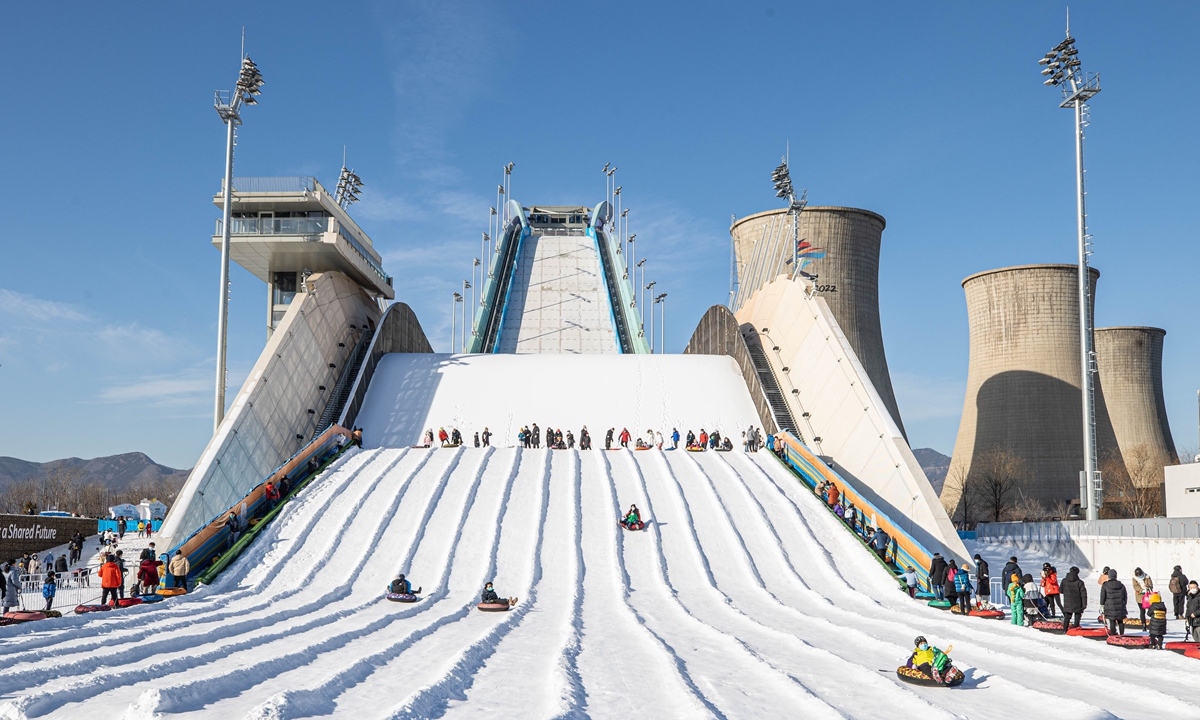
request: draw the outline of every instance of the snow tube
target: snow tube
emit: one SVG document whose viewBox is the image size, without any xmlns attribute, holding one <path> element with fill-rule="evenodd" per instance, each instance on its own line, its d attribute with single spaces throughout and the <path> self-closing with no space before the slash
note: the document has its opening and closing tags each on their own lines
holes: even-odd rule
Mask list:
<svg viewBox="0 0 1200 720">
<path fill-rule="evenodd" d="M 1065 634 L 1062 623 L 1046 620 L 1038 620 L 1033 623 L 1032 627 L 1038 630 L 1058 634 Z"/>
<path fill-rule="evenodd" d="M 164 587 L 157 590 L 157 595 L 168 597 L 182 595 L 187 592 L 184 588 Z"/>
<path fill-rule="evenodd" d="M 50 611 L 45 613 L 47 618 L 62 618 L 62 613 L 55 610 Z"/>
<path fill-rule="evenodd" d="M 480 611 L 489 612 L 505 612 L 510 610 L 510 605 L 506 602 L 502 603 L 479 603 L 477 607 Z"/>
<path fill-rule="evenodd" d="M 163 600 L 163 597 L 155 594 L 156 595 L 146 595 L 141 597 L 142 604 L 153 603 L 159 602 Z"/>
<path fill-rule="evenodd" d="M 131 597 L 129 598 L 121 599 L 117 601 L 117 606 L 123 608 L 143 604 L 143 599 L 136 597 Z"/>
<path fill-rule="evenodd" d="M 1126 617 L 1124 620 L 1124 626 L 1127 628 L 1143 628 L 1144 625 L 1140 618 L 1134 618 Z M 1103 615 L 1099 615 L 1096 621 L 1107 626 L 1107 621 Z"/>
<path fill-rule="evenodd" d="M 1114 635 L 1107 637 L 1106 643 L 1110 645 L 1131 648 L 1149 648 L 1151 639 L 1147 636 L 1130 636 Z"/>
<path fill-rule="evenodd" d="M 627 524 L 621 521 L 621 526 L 627 530 L 634 531 L 639 531 L 644 529 L 645 525 L 644 521 L 639 521 L 631 524 Z"/>
<path fill-rule="evenodd" d="M 46 619 L 46 613 L 35 611 L 15 611 L 13 612 L 5 613 L 4 617 L 19 623 Z"/>
<path fill-rule="evenodd" d="M 6 618 L 0 616 L 0 627 L 16 624 L 16 621 Z"/>
<path fill-rule="evenodd" d="M 385 596 L 387 600 L 395 602 L 409 603 L 416 602 L 419 598 L 415 594 L 401 593 L 389 593 Z"/>
<path fill-rule="evenodd" d="M 942 609 L 947 609 L 951 607 L 952 603 L 948 600 L 933 600 L 926 603 L 931 607 Z"/>
<path fill-rule="evenodd" d="M 1200 643 L 1187 641 L 1188 642 L 1168 642 L 1164 643 L 1164 649 L 1176 652 L 1182 654 L 1186 654 L 1187 651 L 1200 649 Z"/>
<path fill-rule="evenodd" d="M 1108 635 L 1107 629 L 1103 628 L 1072 627 L 1067 630 L 1066 634 L 1070 636 L 1086 637 L 1096 639 L 1105 639 Z"/>
<path fill-rule="evenodd" d="M 935 686 L 954 687 L 962 684 L 965 678 L 962 672 L 955 667 L 951 667 L 949 673 L 949 682 L 937 682 L 931 677 L 919 670 L 905 666 L 897 667 L 896 672 L 899 678 L 904 681 L 912 684 L 930 686 Z"/>
<path fill-rule="evenodd" d="M 94 612 L 111 611 L 111 606 L 104 604 L 92 604 L 90 605 L 80 605 L 76 607 L 74 612 L 77 614 L 82 614 Z"/>
<path fill-rule="evenodd" d="M 917 592 L 914 597 L 919 600 L 931 600 L 936 599 L 937 596 L 935 594 L 927 592 Z"/>
<path fill-rule="evenodd" d="M 1005 615 L 1003 611 L 999 610 L 983 609 L 975 609 L 968 612 L 969 616 L 993 619 L 1005 619 Z"/>
<path fill-rule="evenodd" d="M 653 446 L 645 446 L 641 447 L 637 447 L 634 449 L 640 451 L 643 450 L 649 450 L 653 449 Z"/>
<path fill-rule="evenodd" d="M 1200 648 L 1191 648 L 1193 649 L 1186 650 L 1183 654 L 1187 657 L 1195 659 L 1200 659 Z"/>
</svg>

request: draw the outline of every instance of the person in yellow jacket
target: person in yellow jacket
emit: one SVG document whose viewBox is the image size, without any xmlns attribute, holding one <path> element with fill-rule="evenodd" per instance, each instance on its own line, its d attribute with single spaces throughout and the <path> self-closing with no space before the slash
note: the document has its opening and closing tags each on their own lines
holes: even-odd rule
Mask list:
<svg viewBox="0 0 1200 720">
<path fill-rule="evenodd" d="M 187 589 L 186 584 L 188 574 L 190 570 L 190 564 L 186 556 L 183 556 L 181 550 L 176 550 L 175 554 L 172 558 L 169 564 L 168 569 L 173 578 L 173 587 Z"/>
<path fill-rule="evenodd" d="M 944 681 L 944 675 L 950 667 L 950 660 L 948 656 L 949 648 L 946 653 L 930 645 L 924 636 L 918 636 L 914 641 L 915 648 L 907 663 L 908 667 L 924 673 L 936 682 L 940 683 Z"/>
</svg>

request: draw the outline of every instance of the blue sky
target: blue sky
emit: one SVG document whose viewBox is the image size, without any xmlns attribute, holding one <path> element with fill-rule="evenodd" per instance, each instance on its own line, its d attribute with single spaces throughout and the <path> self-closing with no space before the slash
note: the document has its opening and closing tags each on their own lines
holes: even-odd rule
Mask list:
<svg viewBox="0 0 1200 720">
<path fill-rule="evenodd" d="M 374 240 L 403 300 L 413 306 L 437 350 L 449 347 L 449 294 L 468 274 L 504 162 L 514 161 L 513 196 L 525 203 L 597 203 L 604 194 L 603 163 L 616 163 L 639 249 L 667 300 L 667 347 L 679 352 L 706 308 L 727 299 L 729 219 L 776 206 L 768 175 L 790 140 L 795 180 L 814 204 L 864 207 L 885 215 L 880 285 L 883 332 L 900 407 L 913 445 L 951 452 L 963 401 L 968 353 L 962 278 L 984 269 L 1033 262 L 1074 262 L 1072 123 L 1053 90 L 1041 86 L 1036 59 L 1063 37 L 1063 6 L 1052 3 L 775 3 L 209 3 L 202 6 L 32 3 L 9 6 L 0 69 L 10 93 L 0 120 L 3 273 L 0 282 L 0 454 L 38 460 L 141 450 L 168 466 L 191 467 L 210 434 L 219 254 L 210 245 L 225 135 L 210 100 L 236 78 L 241 27 L 266 81 L 260 106 L 247 109 L 236 158 L 237 175 L 313 175 L 332 187 L 344 147 L 367 188 L 354 214 Z M 1177 445 L 1196 448 L 1197 331 L 1195 198 L 1198 160 L 1195 38 L 1200 4 L 1081 2 L 1073 5 L 1073 29 L 1086 69 L 1102 72 L 1104 91 L 1094 101 L 1088 144 L 1090 220 L 1096 243 L 1098 325 L 1158 325 L 1167 329 L 1163 384 Z M 237 268 L 232 279 L 230 369 L 235 391 L 263 347 L 263 284 Z"/>
</svg>

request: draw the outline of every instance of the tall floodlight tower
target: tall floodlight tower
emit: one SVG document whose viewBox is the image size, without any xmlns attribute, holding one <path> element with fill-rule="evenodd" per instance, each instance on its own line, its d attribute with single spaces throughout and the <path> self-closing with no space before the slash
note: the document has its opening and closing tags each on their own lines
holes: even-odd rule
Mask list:
<svg viewBox="0 0 1200 720">
<path fill-rule="evenodd" d="M 223 215 L 219 306 L 214 431 L 215 435 L 224 417 L 226 380 L 226 358 L 231 224 L 232 208 L 233 153 L 237 126 L 241 124 L 240 111 L 243 105 L 257 105 L 255 97 L 259 95 L 263 79 L 254 62 L 247 56 L 243 56 L 239 75 L 234 91 L 215 91 L 214 106 L 222 120 L 227 126 L 227 140 L 224 185 L 223 190 Z"/>
<path fill-rule="evenodd" d="M 776 197 L 786 199 L 788 203 L 787 213 L 791 219 L 792 238 L 791 249 L 791 258 L 788 262 L 791 266 L 793 280 L 797 277 L 799 243 L 798 226 L 798 216 L 803 210 L 807 203 L 807 188 L 803 192 L 800 198 L 796 197 L 790 176 L 789 159 L 785 156 L 772 174 L 772 178 L 776 192 Z"/>
<path fill-rule="evenodd" d="M 1089 114 L 1086 102 L 1100 91 L 1099 74 L 1083 72 L 1074 39 L 1070 34 L 1068 13 L 1066 38 L 1038 61 L 1044 67 L 1041 72 L 1047 78 L 1043 84 L 1062 88 L 1060 108 L 1074 109 L 1076 170 L 1079 313 L 1080 357 L 1082 380 L 1082 419 L 1084 426 L 1084 468 L 1081 477 L 1081 505 L 1086 509 L 1087 520 L 1098 520 L 1102 496 L 1102 487 L 1097 458 L 1094 386 L 1095 356 L 1092 344 L 1091 305 L 1088 258 L 1091 253 L 1091 237 L 1087 232 L 1083 151 L 1084 133 Z"/>
</svg>

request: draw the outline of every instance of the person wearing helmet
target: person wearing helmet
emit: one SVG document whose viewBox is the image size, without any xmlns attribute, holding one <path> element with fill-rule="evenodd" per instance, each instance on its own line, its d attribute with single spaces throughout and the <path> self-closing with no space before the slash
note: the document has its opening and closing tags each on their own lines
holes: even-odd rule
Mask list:
<svg viewBox="0 0 1200 720">
<path fill-rule="evenodd" d="M 939 649 L 929 644 L 924 636 L 919 636 L 914 639 L 915 648 L 907 663 L 909 667 L 924 673 L 938 683 L 944 682 L 943 671 L 949 667 L 949 660 L 946 654 Z M 939 661 L 942 666 L 939 670 Z"/>
</svg>

